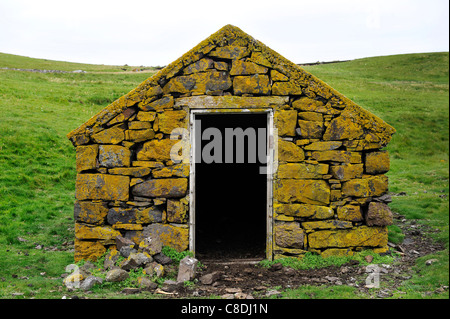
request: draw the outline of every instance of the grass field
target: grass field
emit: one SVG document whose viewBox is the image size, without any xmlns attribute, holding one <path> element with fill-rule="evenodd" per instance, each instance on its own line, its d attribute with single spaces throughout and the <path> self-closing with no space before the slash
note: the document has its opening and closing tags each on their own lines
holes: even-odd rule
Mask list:
<svg viewBox="0 0 450 319">
<path fill-rule="evenodd" d="M 65 135 L 83 123 L 115 99 L 128 92 L 152 74 L 150 73 L 125 73 L 121 71 L 134 69 L 129 67 L 80 64 L 34 59 L 0 53 L 0 68 L 46 69 L 71 71 L 81 69 L 89 73 L 34 73 L 0 69 L 0 298 L 61 298 L 64 290 L 60 276 L 67 265 L 73 262 L 73 212 L 75 172 L 75 150 Z M 396 128 L 397 132 L 387 148 L 391 155 L 390 190 L 393 194 L 403 192 L 407 196 L 394 196 L 390 206 L 394 212 L 439 230 L 429 234 L 435 240 L 445 244 L 445 250 L 429 257 L 440 261 L 428 267 L 423 266 L 426 257 L 419 260 L 413 277 L 405 282 L 401 296 L 405 298 L 448 298 L 448 291 L 438 295 L 428 293 L 449 284 L 448 252 L 449 232 L 448 200 L 449 190 L 449 68 L 449 52 L 389 56 L 361 59 L 348 62 L 304 67 L 309 71 L 363 107 L 377 115 Z M 331 298 L 354 298 L 351 287 L 305 287 L 284 293 L 284 298 Z M 402 239 L 401 230 L 393 224 L 390 228 L 390 239 L 399 243 Z"/>
</svg>

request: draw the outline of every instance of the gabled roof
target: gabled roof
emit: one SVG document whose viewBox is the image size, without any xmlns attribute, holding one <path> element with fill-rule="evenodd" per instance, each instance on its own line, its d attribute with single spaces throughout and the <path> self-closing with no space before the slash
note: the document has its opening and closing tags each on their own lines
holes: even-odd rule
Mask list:
<svg viewBox="0 0 450 319">
<path fill-rule="evenodd" d="M 325 83 L 303 69 L 236 27 L 231 25 L 226 25 L 176 60 L 142 83 L 127 94 L 121 97 L 109 105 L 78 128 L 69 133 L 67 137 L 72 140 L 81 136 L 87 137 L 99 130 L 112 119 L 133 105 L 147 104 L 163 96 L 163 87 L 169 79 L 175 76 L 187 66 L 201 59 L 206 55 L 218 52 L 217 48 L 225 47 L 231 45 L 246 48 L 251 54 L 249 60 L 260 65 L 270 67 L 288 77 L 290 85 L 301 87 L 303 92 L 309 97 L 328 101 L 327 106 L 340 111 L 340 115 L 331 122 L 330 129 L 324 134 L 324 139 L 329 140 L 345 139 L 349 131 L 356 130 L 359 135 L 358 141 L 364 140 L 369 144 L 373 143 L 380 147 L 385 146 L 390 140 L 395 129 L 376 116 L 365 110 L 349 99 L 335 90 Z M 236 52 L 236 57 L 239 58 L 239 52 Z M 359 147 L 356 144 L 348 146 Z"/>
</svg>

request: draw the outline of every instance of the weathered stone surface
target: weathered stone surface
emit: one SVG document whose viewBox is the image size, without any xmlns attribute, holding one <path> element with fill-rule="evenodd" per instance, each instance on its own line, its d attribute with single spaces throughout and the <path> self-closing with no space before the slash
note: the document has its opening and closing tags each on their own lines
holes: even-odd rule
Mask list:
<svg viewBox="0 0 450 319">
<path fill-rule="evenodd" d="M 310 204 L 318 205 L 329 204 L 330 200 L 330 189 L 326 181 L 322 180 L 312 180 L 290 179 L 281 179 L 276 182 L 276 194 L 279 201 L 284 203 L 299 202 Z"/>
<path fill-rule="evenodd" d="M 186 178 L 169 178 L 167 179 L 160 179 L 150 180 L 139 184 L 134 186 L 132 191 L 133 195 L 147 197 L 162 197 L 167 198 L 182 197 L 186 195 L 187 187 L 188 183 Z"/>
<path fill-rule="evenodd" d="M 354 222 L 358 222 L 363 220 L 361 209 L 362 208 L 358 205 L 346 205 L 338 207 L 337 208 L 337 215 L 339 220 L 342 220 Z"/>
<path fill-rule="evenodd" d="M 257 74 L 249 76 L 235 76 L 233 80 L 233 89 L 235 95 L 250 94 L 256 94 L 267 95 L 270 93 L 269 78 L 267 75 L 262 75 Z"/>
<path fill-rule="evenodd" d="M 171 109 L 174 105 L 174 100 L 173 96 L 165 96 L 148 104 L 140 105 L 140 108 L 144 111 L 155 111 L 159 112 L 163 111 L 167 109 Z"/>
<path fill-rule="evenodd" d="M 343 229 L 352 228 L 353 224 L 352 223 L 348 221 L 336 220 L 326 220 L 324 221 L 320 221 L 304 222 L 303 221 L 302 226 L 305 230 L 320 229 Z"/>
<path fill-rule="evenodd" d="M 232 67 L 230 71 L 230 75 L 246 75 L 259 74 L 263 74 L 267 73 L 268 69 L 267 67 L 261 66 L 252 62 L 246 62 L 239 60 L 234 60 L 232 64 Z"/>
<path fill-rule="evenodd" d="M 157 168 L 157 169 L 160 168 L 164 167 L 164 165 L 162 162 L 152 161 L 133 161 L 132 164 L 132 166 L 137 167 Z"/>
<path fill-rule="evenodd" d="M 121 247 L 129 247 L 133 248 L 135 244 L 134 242 L 127 238 L 125 238 L 120 235 L 118 236 L 116 236 L 115 241 L 116 246 L 117 250 L 116 250 L 114 255 L 117 255 L 118 251 L 119 251 L 123 248 Z M 117 260 L 118 256 L 117 258 L 114 258 Z"/>
<path fill-rule="evenodd" d="M 300 95 L 302 94 L 302 90 L 300 86 L 299 86 L 293 82 L 274 82 L 272 85 L 272 94 L 275 95 L 285 96 L 290 95 Z"/>
<path fill-rule="evenodd" d="M 184 68 L 183 73 L 183 74 L 188 75 L 194 73 L 206 71 L 206 70 L 214 68 L 214 61 L 208 58 L 203 58 L 191 64 Z"/>
<path fill-rule="evenodd" d="M 131 162 L 130 160 L 131 156 L 130 150 L 124 147 L 116 145 L 100 145 L 99 150 L 99 162 L 100 166 L 109 167 L 107 168 L 117 167 L 130 166 Z"/>
<path fill-rule="evenodd" d="M 342 142 L 338 141 L 328 141 L 322 142 L 324 141 L 320 141 L 318 142 L 314 142 L 304 147 L 305 150 L 316 151 L 323 151 L 334 150 L 338 148 L 342 145 Z"/>
<path fill-rule="evenodd" d="M 116 167 L 118 168 L 113 168 L 108 170 L 109 175 L 110 174 L 117 175 L 124 175 L 136 177 L 143 177 L 149 175 L 151 171 L 151 169 L 146 167 Z"/>
<path fill-rule="evenodd" d="M 161 253 L 161 252 L 163 245 L 160 240 L 158 236 L 147 236 L 139 245 L 139 250 L 148 254 L 151 256 Z"/>
<path fill-rule="evenodd" d="M 177 278 L 177 282 L 182 282 L 189 281 L 195 278 L 198 262 L 199 261 L 195 258 L 190 256 L 186 256 L 181 260 L 179 264 L 179 268 Z"/>
<path fill-rule="evenodd" d="M 323 107 L 323 102 L 306 97 L 302 97 L 292 103 L 292 107 L 295 109 L 306 112 L 315 112 L 319 107 Z"/>
<path fill-rule="evenodd" d="M 130 208 L 114 207 L 108 210 L 107 219 L 108 224 L 113 225 L 117 223 L 126 224 L 131 224 L 136 223 L 136 209 L 134 208 Z"/>
<path fill-rule="evenodd" d="M 276 245 L 281 247 L 292 248 L 303 248 L 305 240 L 305 235 L 303 230 L 297 222 L 288 222 L 286 223 L 278 224 L 274 226 L 275 241 Z"/>
<path fill-rule="evenodd" d="M 127 176 L 99 174 L 78 174 L 76 181 L 76 199 L 81 200 L 107 200 L 112 201 L 116 200 L 123 201 L 128 201 L 129 195 L 129 188 L 130 178 Z"/>
<path fill-rule="evenodd" d="M 308 235 L 308 243 L 310 248 L 325 248 L 334 247 L 338 248 L 349 247 L 374 247 L 387 245 L 388 237 L 387 227 L 372 227 L 362 226 L 354 229 L 344 230 L 326 230 L 313 232 Z"/>
<path fill-rule="evenodd" d="M 346 139 L 351 140 L 360 139 L 364 135 L 364 131 L 361 126 L 361 125 L 356 122 L 351 116 L 344 111 L 340 116 L 331 120 L 330 124 L 327 128 L 323 136 L 323 140 L 344 140 Z"/>
<path fill-rule="evenodd" d="M 288 216 L 307 218 L 316 219 L 327 219 L 333 217 L 334 213 L 333 209 L 331 207 L 306 204 L 285 204 L 276 203 L 274 206 L 274 211 L 278 214 L 282 214 Z"/>
<path fill-rule="evenodd" d="M 387 226 L 393 224 L 393 215 L 388 205 L 378 202 L 372 202 L 369 204 L 368 211 L 366 217 L 366 222 L 368 226 Z"/>
<path fill-rule="evenodd" d="M 206 72 L 194 73 L 190 75 L 174 77 L 165 85 L 163 89 L 166 94 L 171 93 L 206 93 L 210 91 L 226 90 L 230 88 L 232 84 L 230 77 L 228 72 L 214 70 Z"/>
<path fill-rule="evenodd" d="M 108 211 L 107 203 L 105 202 L 80 201 L 76 201 L 74 207 L 74 219 L 77 221 L 90 224 L 97 225 L 101 225 L 103 224 Z"/>
<path fill-rule="evenodd" d="M 312 121 L 298 120 L 299 128 L 297 128 L 297 134 L 301 136 L 303 138 L 307 138 L 318 139 L 322 137 L 323 129 L 324 127 L 323 122 Z"/>
<path fill-rule="evenodd" d="M 118 282 L 123 281 L 129 278 L 129 276 L 128 272 L 122 269 L 120 269 L 116 268 L 118 269 L 113 269 L 107 272 L 105 280 L 108 282 Z"/>
<path fill-rule="evenodd" d="M 103 283 L 103 279 L 102 278 L 90 275 L 80 284 L 80 288 L 85 291 L 87 291 L 93 288 L 94 285 Z"/>
<path fill-rule="evenodd" d="M 122 124 L 118 124 L 120 125 L 113 126 L 112 128 L 106 129 L 97 133 L 92 135 L 92 139 L 95 143 L 104 144 L 117 144 L 123 141 L 125 137 L 125 136 L 124 132 L 126 127 Z"/>
<path fill-rule="evenodd" d="M 299 119 L 307 121 L 312 121 L 323 122 L 323 114 L 314 112 L 298 112 L 298 115 Z"/>
<path fill-rule="evenodd" d="M 138 121 L 147 122 L 151 122 L 155 120 L 156 116 L 156 112 L 153 112 L 139 111 L 136 117 Z"/>
<path fill-rule="evenodd" d="M 176 111 L 167 111 L 158 115 L 159 121 L 159 131 L 164 133 L 167 134 L 171 134 L 172 130 L 176 128 L 185 128 L 186 126 L 187 116 L 187 112 L 183 110 L 178 110 Z"/>
<path fill-rule="evenodd" d="M 152 124 L 150 122 L 146 121 L 130 121 L 129 123 L 128 121 L 128 126 L 129 130 L 141 130 L 150 129 L 152 128 Z M 147 113 L 146 111 L 145 113 Z M 148 113 L 150 113 L 149 111 Z"/>
<path fill-rule="evenodd" d="M 163 221 L 163 217 L 164 213 L 160 208 L 153 206 L 154 207 L 141 208 L 136 210 L 136 222 L 141 224 L 158 223 Z"/>
<path fill-rule="evenodd" d="M 228 46 L 218 47 L 209 53 L 208 55 L 212 57 L 216 57 L 224 59 L 240 59 L 246 56 L 250 53 L 247 47 L 237 46 L 233 46 L 232 45 Z"/>
<path fill-rule="evenodd" d="M 137 161 L 166 161 L 170 160 L 170 151 L 173 146 L 180 141 L 177 140 L 163 139 L 161 140 L 152 140 L 148 142 L 144 143 L 143 147 L 141 151 L 137 152 Z"/>
<path fill-rule="evenodd" d="M 92 145 L 78 146 L 76 149 L 76 168 L 77 172 L 81 172 L 86 170 L 95 169 L 98 167 L 97 154 L 98 156 L 98 144 L 94 144 Z"/>
<path fill-rule="evenodd" d="M 279 139 L 278 142 L 278 160 L 281 162 L 298 162 L 304 160 L 305 156 L 303 150 L 292 142 L 286 141 Z"/>
<path fill-rule="evenodd" d="M 330 172 L 333 177 L 339 180 L 344 181 L 352 179 L 358 179 L 362 177 L 364 169 L 362 164 L 350 164 L 346 163 L 342 165 L 332 165 L 330 169 Z"/>
<path fill-rule="evenodd" d="M 132 116 L 135 114 L 135 109 L 131 108 L 128 108 L 108 122 L 108 126 L 111 126 L 118 123 L 121 123 L 127 120 Z"/>
<path fill-rule="evenodd" d="M 143 235 L 145 237 L 151 237 L 155 236 L 159 238 L 161 242 L 164 246 L 169 246 L 175 249 L 180 252 L 186 250 L 189 245 L 189 231 L 188 227 L 176 226 L 168 224 L 161 224 L 152 224 L 144 228 Z"/>
<path fill-rule="evenodd" d="M 271 73 L 270 71 L 272 81 L 287 81 L 290 79 L 287 76 L 275 70 L 271 70 Z"/>
<path fill-rule="evenodd" d="M 149 278 L 145 277 L 138 277 L 138 284 L 140 289 L 144 290 L 151 291 L 155 290 L 158 286 L 158 284 L 150 280 Z"/>
<path fill-rule="evenodd" d="M 332 150 L 328 151 L 313 151 L 311 157 L 311 159 L 318 161 L 329 161 L 349 163 L 361 163 L 361 154 L 358 152 L 353 152 L 337 150 Z"/>
<path fill-rule="evenodd" d="M 319 164 L 297 163 L 288 163 L 284 164 L 280 164 L 278 167 L 278 178 L 283 179 L 289 178 L 292 179 L 319 179 L 323 178 L 323 175 L 328 173 L 328 169 L 329 165 L 320 163 Z"/>
<path fill-rule="evenodd" d="M 74 246 L 75 251 L 74 256 L 75 263 L 81 260 L 96 260 L 102 256 L 106 251 L 104 245 L 97 241 L 85 241 L 79 240 L 75 237 Z"/>
<path fill-rule="evenodd" d="M 90 240 L 94 239 L 99 240 L 115 240 L 115 237 L 120 235 L 120 232 L 113 229 L 109 226 L 96 226 L 92 227 L 85 225 L 75 223 L 75 238 L 82 240 Z"/>
<path fill-rule="evenodd" d="M 188 217 L 187 212 L 188 210 L 186 206 L 181 201 L 177 200 L 168 200 L 167 203 L 167 220 L 168 222 L 177 223 L 186 223 Z"/>
<path fill-rule="evenodd" d="M 186 106 L 190 108 L 212 109 L 221 108 L 235 108 L 239 109 L 246 108 L 264 108 L 281 106 L 287 103 L 289 99 L 288 97 L 274 96 L 258 96 L 252 97 L 230 96 L 194 96 L 190 97 L 180 98 L 176 100 L 175 105 L 177 107 L 181 107 Z"/>
<path fill-rule="evenodd" d="M 275 111 L 275 124 L 278 129 L 278 136 L 295 136 L 295 131 L 297 120 L 297 112 L 294 110 L 277 110 L 279 111 Z"/>
<path fill-rule="evenodd" d="M 390 164 L 389 153 L 386 151 L 378 151 L 376 152 L 370 152 L 366 153 L 365 162 L 365 169 L 366 173 L 371 174 L 379 174 L 386 173 L 390 168 Z"/>
<path fill-rule="evenodd" d="M 133 142 L 140 142 L 149 140 L 154 138 L 155 136 L 155 132 L 151 129 L 143 129 L 141 130 L 126 130 L 125 133 L 125 140 Z M 149 124 L 148 122 L 143 122 L 141 123 L 145 123 Z"/>
<path fill-rule="evenodd" d="M 189 177 L 189 175 L 190 169 L 189 164 L 178 164 L 169 167 L 165 167 L 160 169 L 157 169 L 153 170 L 152 174 L 154 178 L 159 178 L 174 177 L 172 176 L 179 177 Z"/>
<path fill-rule="evenodd" d="M 383 175 L 380 175 L 368 178 L 355 179 L 342 183 L 342 194 L 345 196 L 365 197 L 374 196 L 380 196 L 387 192 L 388 188 L 388 180 L 387 176 Z"/>
</svg>

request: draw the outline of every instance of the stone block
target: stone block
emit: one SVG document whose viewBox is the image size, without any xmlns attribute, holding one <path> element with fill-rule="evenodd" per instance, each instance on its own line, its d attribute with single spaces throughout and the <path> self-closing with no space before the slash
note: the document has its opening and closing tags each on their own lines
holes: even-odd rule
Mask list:
<svg viewBox="0 0 450 319">
<path fill-rule="evenodd" d="M 228 46 L 218 47 L 216 48 L 208 54 L 209 56 L 214 57 L 233 60 L 240 59 L 244 57 L 249 55 L 250 53 L 247 47 L 230 45 Z"/>
<path fill-rule="evenodd" d="M 267 73 L 268 69 L 267 67 L 261 66 L 252 62 L 246 62 L 239 60 L 234 60 L 232 63 L 232 67 L 230 71 L 230 75 L 246 75 L 259 74 L 263 74 Z"/>
<path fill-rule="evenodd" d="M 303 221 L 302 226 L 305 230 L 324 229 L 345 229 L 352 228 L 353 224 L 352 223 L 348 221 L 336 220 L 326 220 L 324 221 L 320 221 L 304 222 Z"/>
<path fill-rule="evenodd" d="M 302 89 L 300 86 L 293 82 L 289 81 L 290 82 L 274 82 L 272 85 L 272 94 L 275 95 L 285 96 L 290 95 L 301 95 L 302 93 Z"/>
<path fill-rule="evenodd" d="M 279 164 L 278 169 L 278 178 L 283 179 L 319 179 L 323 178 L 323 175 L 328 173 L 328 169 L 329 165 L 320 163 L 319 164 L 299 163 L 288 163 L 284 164 Z"/>
<path fill-rule="evenodd" d="M 92 260 L 94 261 L 103 256 L 106 251 L 104 245 L 97 241 L 85 241 L 79 240 L 75 237 L 74 246 L 74 261 L 77 262 L 81 260 Z"/>
<path fill-rule="evenodd" d="M 160 208 L 153 206 L 154 207 L 149 207 L 136 210 L 136 222 L 141 224 L 158 223 L 163 222 L 165 213 Z"/>
<path fill-rule="evenodd" d="M 363 164 L 351 164 L 345 163 L 347 164 L 339 165 L 332 165 L 330 168 L 330 172 L 333 177 L 337 179 L 342 181 L 346 181 L 352 179 L 358 179 L 362 177 L 364 168 L 363 169 Z"/>
<path fill-rule="evenodd" d="M 297 112 L 294 110 L 276 110 L 274 118 L 275 124 L 278 129 L 278 136 L 295 136 L 296 133 L 295 130 L 297 122 Z"/>
<path fill-rule="evenodd" d="M 92 135 L 92 139 L 95 143 L 104 144 L 118 144 L 124 140 L 125 139 L 125 135 L 124 130 L 125 132 L 126 127 L 124 124 L 120 124 L 107 129 L 106 129 Z"/>
<path fill-rule="evenodd" d="M 187 208 L 181 201 L 177 200 L 168 200 L 167 203 L 167 221 L 171 223 L 186 223 L 188 218 L 187 212 Z"/>
<path fill-rule="evenodd" d="M 314 142 L 304 147 L 305 150 L 314 151 L 325 151 L 334 150 L 338 148 L 342 145 L 342 142 L 338 141 L 328 141 L 322 142 L 324 141 L 320 141 L 318 142 Z"/>
<path fill-rule="evenodd" d="M 252 94 L 269 95 L 270 91 L 269 78 L 267 75 L 262 75 L 256 74 L 249 76 L 235 76 L 233 80 L 233 86 L 234 94 L 237 95 L 248 94 Z"/>
<path fill-rule="evenodd" d="M 132 189 L 133 195 L 145 197 L 160 197 L 169 198 L 184 197 L 187 191 L 188 181 L 186 178 L 168 178 L 166 179 L 159 179 L 151 180 L 135 185 Z"/>
<path fill-rule="evenodd" d="M 99 150 L 99 165 L 105 167 L 109 168 L 116 167 L 130 166 L 131 162 L 131 153 L 128 148 L 117 145 L 100 145 Z"/>
<path fill-rule="evenodd" d="M 189 177 L 190 169 L 189 164 L 179 164 L 171 166 L 153 170 L 152 174 L 154 178 L 158 178 L 177 177 Z"/>
<path fill-rule="evenodd" d="M 76 221 L 96 225 L 101 225 L 104 223 L 106 216 L 108 212 L 108 207 L 106 202 L 79 201 L 76 201 L 74 207 L 74 218 Z"/>
<path fill-rule="evenodd" d="M 304 160 L 305 156 L 303 150 L 292 142 L 286 141 L 279 139 L 278 142 L 278 160 L 281 162 L 298 162 Z"/>
<path fill-rule="evenodd" d="M 125 133 L 125 140 L 133 142 L 141 142 L 150 140 L 154 138 L 155 136 L 155 132 L 151 129 L 143 129 L 141 130 L 126 130 Z M 146 123 L 150 124 L 148 122 L 144 122 L 142 123 Z"/>
<path fill-rule="evenodd" d="M 179 252 L 183 251 L 187 249 L 189 245 L 189 231 L 188 227 L 171 225 L 169 224 L 162 224 L 158 223 L 156 224 L 152 224 L 144 228 L 143 233 L 144 238 L 150 236 L 158 236 L 161 242 L 165 246 L 169 246 L 175 249 Z"/>
<path fill-rule="evenodd" d="M 98 144 L 94 144 L 92 145 L 78 146 L 76 149 L 76 168 L 77 172 L 81 172 L 86 170 L 97 169 L 98 167 L 97 154 L 98 156 Z"/>
<path fill-rule="evenodd" d="M 322 180 L 311 180 L 289 179 L 281 179 L 276 181 L 276 196 L 279 201 L 285 203 L 300 202 L 309 204 L 320 205 L 329 204 L 330 200 L 330 188 L 326 181 Z"/>
<path fill-rule="evenodd" d="M 298 120 L 299 128 L 297 128 L 297 134 L 303 138 L 310 139 L 321 139 L 324 127 L 324 126 L 323 122 L 313 121 Z"/>
<path fill-rule="evenodd" d="M 324 140 L 354 140 L 359 139 L 365 134 L 362 128 L 359 123 L 354 122 L 352 118 L 342 114 L 342 115 L 332 120 L 326 130 L 323 137 Z"/>
<path fill-rule="evenodd" d="M 76 199 L 80 200 L 95 200 L 116 201 L 114 200 L 123 201 L 128 201 L 129 197 L 129 188 L 130 178 L 127 176 L 99 174 L 78 174 L 76 181 Z"/>
<path fill-rule="evenodd" d="M 280 81 L 284 82 L 289 80 L 289 77 L 285 75 L 280 72 L 275 70 L 271 70 L 271 73 L 270 71 L 272 81 Z"/>
<path fill-rule="evenodd" d="M 119 231 L 115 230 L 109 226 L 89 226 L 77 223 L 75 223 L 75 237 L 80 240 L 93 240 L 114 241 L 115 237 L 121 235 Z"/>
<path fill-rule="evenodd" d="M 208 58 L 203 58 L 191 64 L 184 68 L 183 73 L 183 74 L 188 75 L 194 73 L 206 71 L 206 70 L 214 68 L 214 61 Z"/>
<path fill-rule="evenodd" d="M 386 151 L 377 151 L 375 152 L 370 152 L 366 153 L 365 162 L 365 169 L 366 173 L 371 174 L 382 174 L 388 172 L 390 168 L 390 164 L 389 153 Z"/>
<path fill-rule="evenodd" d="M 274 212 L 280 214 L 287 216 L 291 216 L 295 217 L 317 219 L 327 219 L 333 217 L 334 213 L 333 209 L 331 207 L 306 204 L 285 204 L 278 203 L 274 204 Z"/>
<path fill-rule="evenodd" d="M 182 94 L 191 92 L 194 93 L 200 93 L 204 94 L 213 91 L 226 90 L 230 88 L 232 84 L 230 77 L 228 72 L 214 70 L 206 72 L 194 73 L 190 75 L 174 77 L 165 85 L 163 89 L 165 94 L 174 93 L 182 93 Z"/>
<path fill-rule="evenodd" d="M 380 196 L 387 192 L 388 188 L 388 180 L 387 176 L 383 175 L 380 175 L 368 178 L 355 179 L 342 183 L 342 193 L 344 196 L 365 197 L 376 196 Z"/>
<path fill-rule="evenodd" d="M 151 171 L 151 169 L 146 167 L 118 167 L 116 168 L 112 168 L 108 170 L 109 175 L 110 174 L 117 175 L 123 175 L 135 177 L 143 177 L 149 175 Z"/>
<path fill-rule="evenodd" d="M 333 248 L 356 247 L 374 247 L 387 245 L 388 237 L 387 227 L 372 227 L 362 226 L 354 229 L 342 230 L 326 230 L 316 231 L 308 234 L 308 241 L 309 247 L 314 249 L 323 248 Z"/>
<path fill-rule="evenodd" d="M 137 161 L 167 161 L 171 159 L 170 154 L 171 149 L 176 143 L 181 142 L 178 140 L 163 139 L 161 140 L 153 140 L 144 143 L 142 150 L 137 152 Z"/>
<path fill-rule="evenodd" d="M 358 152 L 353 152 L 338 150 L 330 150 L 328 151 L 313 151 L 311 155 L 311 159 L 313 160 L 320 161 L 330 161 L 348 163 L 361 163 L 361 154 Z"/>
<path fill-rule="evenodd" d="M 323 102 L 306 97 L 302 97 L 292 103 L 292 107 L 297 110 L 305 112 L 315 112 L 319 107 L 323 107 L 324 106 Z"/>
<path fill-rule="evenodd" d="M 138 121 L 147 122 L 151 122 L 155 120 L 156 116 L 156 112 L 153 112 L 139 111 L 136 118 L 137 118 Z"/>
<path fill-rule="evenodd" d="M 323 114 L 315 112 L 298 112 L 298 115 L 299 119 L 307 121 L 312 121 L 323 122 Z"/>
<path fill-rule="evenodd" d="M 158 115 L 159 121 L 159 131 L 164 133 L 167 134 L 171 134 L 172 130 L 176 128 L 186 128 L 187 112 L 183 110 L 178 110 L 176 111 L 167 111 Z"/>
<path fill-rule="evenodd" d="M 388 205 L 378 202 L 371 202 L 368 207 L 368 211 L 366 215 L 366 222 L 368 226 L 387 226 L 393 224 L 393 215 Z"/>
<path fill-rule="evenodd" d="M 342 220 L 354 222 L 359 222 L 363 220 L 361 209 L 362 208 L 358 205 L 346 205 L 338 207 L 337 208 L 337 215 L 339 220 Z"/>
<path fill-rule="evenodd" d="M 275 242 L 277 246 L 288 248 L 298 248 L 300 249 L 304 247 L 305 239 L 305 235 L 303 230 L 297 222 L 285 222 L 287 223 L 277 224 L 274 226 Z"/>
</svg>

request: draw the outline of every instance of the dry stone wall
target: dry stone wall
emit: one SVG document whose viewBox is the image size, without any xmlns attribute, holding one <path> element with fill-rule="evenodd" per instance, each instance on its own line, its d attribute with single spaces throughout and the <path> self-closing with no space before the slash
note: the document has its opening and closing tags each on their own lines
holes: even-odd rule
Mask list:
<svg viewBox="0 0 450 319">
<path fill-rule="evenodd" d="M 278 170 L 274 176 L 273 221 L 273 257 L 299 256 L 310 250 L 324 255 L 349 254 L 364 248 L 373 248 L 380 253 L 387 250 L 387 225 L 392 224 L 392 215 L 387 204 L 389 154 L 380 149 L 387 144 L 395 130 L 378 118 L 364 110 L 316 78 L 233 26 L 226 26 L 138 87 L 106 108 L 68 136 L 76 147 L 76 165 L 77 169 L 75 215 L 75 259 L 94 259 L 115 246 L 116 237 L 120 235 L 138 244 L 147 236 L 158 236 L 163 245 L 172 246 L 180 252 L 189 248 L 189 163 L 173 163 L 170 154 L 171 147 L 179 141 L 169 139 L 173 128 L 189 128 L 189 113 L 192 108 L 213 109 L 218 113 L 223 109 L 274 109 L 274 124 L 278 131 Z"/>
</svg>

